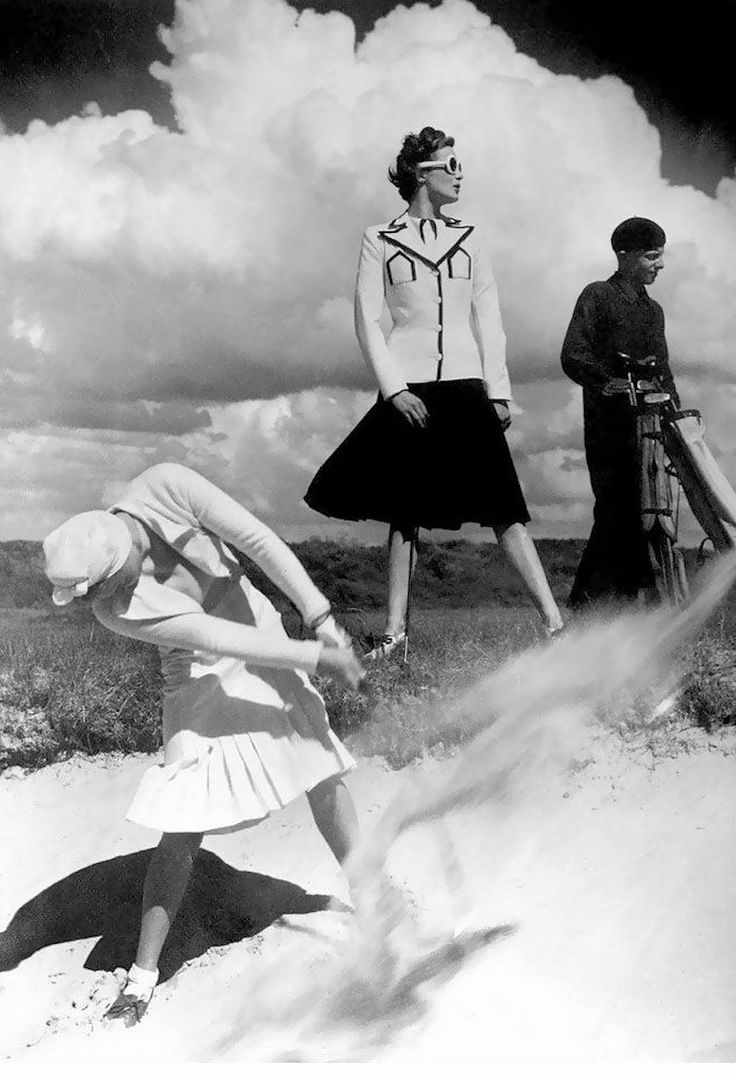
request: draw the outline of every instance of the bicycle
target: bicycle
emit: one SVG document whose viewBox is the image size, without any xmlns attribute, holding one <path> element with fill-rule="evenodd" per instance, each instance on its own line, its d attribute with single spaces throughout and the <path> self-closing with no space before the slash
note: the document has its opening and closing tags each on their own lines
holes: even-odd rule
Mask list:
<svg viewBox="0 0 736 1077">
<path fill-rule="evenodd" d="M 663 391 L 656 381 L 656 359 L 652 357 L 638 361 L 619 351 L 617 355 L 624 375 L 621 385 L 604 389 L 604 394 L 610 396 L 625 392 L 636 415 L 636 449 L 639 463 L 641 520 L 661 597 L 666 601 L 679 605 L 689 601 L 689 590 L 683 554 L 677 543 L 681 486 L 677 471 L 666 451 L 666 434 L 669 427 L 681 413 L 677 411 L 670 393 Z"/>
</svg>

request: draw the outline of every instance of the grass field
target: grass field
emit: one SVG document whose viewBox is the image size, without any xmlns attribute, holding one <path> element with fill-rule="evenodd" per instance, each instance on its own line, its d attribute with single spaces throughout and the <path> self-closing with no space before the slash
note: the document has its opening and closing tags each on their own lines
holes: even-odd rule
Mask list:
<svg viewBox="0 0 736 1077">
<path fill-rule="evenodd" d="M 51 607 L 39 542 L 0 543 L 0 626 L 0 769 L 16 766 L 34 768 L 75 753 L 154 751 L 160 746 L 160 675 L 155 649 L 116 637 L 100 627 L 83 605 L 56 611 Z M 443 752 L 462 742 L 469 732 L 458 727 L 449 732 L 440 719 L 444 701 L 449 702 L 470 683 L 541 638 L 539 623 L 520 579 L 495 546 L 459 540 L 445 543 L 423 541 L 414 587 L 411 660 L 407 668 L 393 660 L 372 669 L 365 693 L 347 692 L 317 677 L 334 729 L 361 755 L 382 755 L 395 767 L 427 753 Z M 386 568 L 386 550 L 310 539 L 293 547 L 353 637 L 361 654 L 383 627 Z M 736 601 L 732 600 L 682 658 L 682 682 L 678 718 L 707 728 L 736 721 Z M 540 540 L 537 545 L 554 593 L 561 602 L 567 597 L 583 544 L 578 540 Z M 253 565 L 247 565 L 248 576 L 277 604 L 289 634 L 299 637 L 302 623 L 288 603 Z M 637 724 L 630 706 L 622 703 L 621 728 Z M 691 571 L 695 566 L 695 551 L 685 551 Z"/>
<path fill-rule="evenodd" d="M 41 611 L 8 610 L 1 613 L 3 630 L 0 646 L 0 769 L 15 766 L 32 769 L 76 753 L 155 751 L 160 745 L 160 676 L 157 652 L 151 647 L 116 637 L 88 619 Z M 411 660 L 407 667 L 393 660 L 372 668 L 365 692 L 346 691 L 318 677 L 316 683 L 325 696 L 332 725 L 358 755 L 382 755 L 395 768 L 426 754 L 443 753 L 463 743 L 470 732 L 460 727 L 450 731 L 439 721 L 444 701 L 450 702 L 476 679 L 542 638 L 537 618 L 529 607 L 496 606 L 455 609 L 417 609 L 413 621 Z M 683 677 L 677 720 L 707 728 L 736 722 L 736 654 L 728 617 L 723 613 L 682 657 Z M 351 610 L 341 616 L 361 649 L 383 625 L 380 610 Z M 622 700 L 618 726 L 623 734 L 637 728 L 636 708 Z M 297 618 L 285 616 L 288 630 L 298 636 Z"/>
</svg>

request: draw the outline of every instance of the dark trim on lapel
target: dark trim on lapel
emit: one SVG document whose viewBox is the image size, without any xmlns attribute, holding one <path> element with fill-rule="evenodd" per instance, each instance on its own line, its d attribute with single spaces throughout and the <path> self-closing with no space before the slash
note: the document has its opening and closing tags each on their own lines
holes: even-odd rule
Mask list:
<svg viewBox="0 0 736 1077">
<path fill-rule="evenodd" d="M 408 226 L 407 221 L 401 219 L 407 216 L 407 210 L 400 215 L 394 219 L 385 227 L 378 229 L 378 235 L 386 241 L 412 255 L 431 268 L 437 268 L 447 259 L 453 255 L 458 248 L 474 230 L 476 226 L 464 224 L 460 219 L 441 217 L 447 227 L 458 231 L 458 238 L 442 255 L 436 262 L 416 248 L 396 238 L 396 234 L 405 230 Z"/>
<path fill-rule="evenodd" d="M 408 226 L 406 221 L 401 221 L 402 217 L 406 216 L 406 211 L 389 222 L 389 224 L 382 228 L 379 228 L 378 234 L 381 236 L 401 231 L 407 228 Z"/>
<path fill-rule="evenodd" d="M 416 258 L 432 269 L 437 268 L 437 264 L 430 259 L 407 244 L 403 243 L 395 237 L 392 233 L 384 232 L 380 232 L 384 239 L 393 246 L 400 248 L 403 251 L 409 253 L 412 257 Z"/>
<path fill-rule="evenodd" d="M 449 225 L 449 227 L 463 228 L 463 234 L 459 236 L 455 243 L 449 248 L 435 264 L 439 266 L 447 259 L 452 256 L 460 246 L 474 230 L 474 226 L 453 225 Z"/>
<path fill-rule="evenodd" d="M 385 231 L 378 232 L 387 242 L 394 246 L 398 247 L 417 258 L 430 268 L 437 268 L 445 261 L 454 254 L 460 246 L 474 230 L 474 226 L 462 226 L 462 230 L 457 239 L 443 254 L 436 262 L 410 245 L 402 243 L 393 233 Z"/>
<path fill-rule="evenodd" d="M 474 226 L 462 226 L 462 231 L 456 240 L 443 254 L 436 262 L 429 257 L 408 244 L 401 242 L 392 231 L 382 230 L 378 232 L 388 243 L 409 253 L 431 268 L 437 268 L 445 261 L 454 254 L 460 246 L 474 230 Z"/>
</svg>

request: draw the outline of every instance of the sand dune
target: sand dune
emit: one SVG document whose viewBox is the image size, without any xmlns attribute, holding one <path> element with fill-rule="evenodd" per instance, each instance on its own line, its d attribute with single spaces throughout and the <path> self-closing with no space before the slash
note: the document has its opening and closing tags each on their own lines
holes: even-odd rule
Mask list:
<svg viewBox="0 0 736 1077">
<path fill-rule="evenodd" d="M 445 852 L 431 827 L 412 832 L 392 853 L 391 873 L 406 895 L 422 951 L 413 968 L 421 971 L 389 1033 L 382 1022 L 378 1036 L 369 1019 L 316 1036 L 278 1010 L 279 994 L 291 992 L 290 978 L 318 989 L 351 929 L 351 914 L 328 906 L 328 898 L 347 899 L 346 885 L 312 827 L 303 800 L 247 832 L 208 839 L 187 900 L 162 964 L 163 983 L 143 1024 L 132 1030 L 103 1026 L 100 1015 L 117 990 L 113 969 L 131 960 L 145 852 L 154 836 L 123 821 L 124 808 L 149 759 L 75 760 L 0 783 L 2 870 L 3 972 L 0 978 L 0 1052 L 14 1060 L 252 1059 L 449 1061 L 627 1059 L 666 1061 L 735 1060 L 736 938 L 733 928 L 736 835 L 734 735 L 692 734 L 689 751 L 653 764 L 649 753 L 633 753 L 611 736 L 593 738 L 578 767 L 552 775 L 505 804 L 478 806 L 447 823 L 463 880 L 461 896 L 441 869 Z M 350 779 L 366 827 L 407 782 L 424 777 L 436 782 L 455 762 L 431 762 L 396 774 L 371 759 Z M 447 948 L 475 947 L 473 959 L 453 962 Z"/>
</svg>

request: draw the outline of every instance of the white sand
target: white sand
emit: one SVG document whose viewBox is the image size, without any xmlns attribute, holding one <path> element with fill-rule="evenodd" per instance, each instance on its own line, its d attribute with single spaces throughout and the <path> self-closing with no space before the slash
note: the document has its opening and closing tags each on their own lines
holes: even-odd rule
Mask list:
<svg viewBox="0 0 736 1077">
<path fill-rule="evenodd" d="M 633 1060 L 679 1062 L 736 1060 L 736 812 L 734 735 L 691 737 L 690 751 L 652 765 L 651 755 L 621 751 L 614 737 L 591 742 L 588 765 L 573 773 L 536 782 L 511 803 L 480 808 L 452 818 L 449 827 L 466 885 L 458 894 L 447 888 L 436 832 L 416 830 L 404 838 L 392 858 L 392 873 L 409 889 L 416 913 L 428 933 L 448 934 L 461 916 L 467 927 L 513 924 L 516 932 L 484 948 L 454 976 L 422 990 L 426 1013 L 383 1029 L 381 1043 L 363 1050 L 363 1060 L 429 1062 Z M 227 872 L 213 857 L 199 885 L 196 914 L 171 958 L 182 969 L 159 988 L 143 1024 L 131 1030 L 101 1024 L 100 1015 L 118 991 L 112 971 L 105 971 L 136 923 L 138 892 L 133 858 L 91 874 L 91 866 L 150 847 L 158 837 L 122 819 L 148 758 L 77 760 L 0 781 L 0 928 L 26 903 L 31 904 L 2 938 L 1 954 L 25 958 L 0 976 L 0 1057 L 23 1061 L 161 1059 L 193 1061 L 288 1057 L 325 1061 L 355 1056 L 362 1033 L 300 1041 L 286 1019 L 263 1016 L 268 997 L 293 978 L 319 993 L 322 974 L 355 924 L 347 913 L 322 909 L 277 916 L 309 894 L 346 896 L 345 883 L 310 822 L 304 798 L 254 829 L 207 840 L 205 848 L 239 871 L 270 876 L 276 883 Z M 350 780 L 364 825 L 369 826 L 410 775 L 439 773 L 452 763 L 429 762 L 396 774 L 375 760 L 364 762 Z M 114 912 L 101 927 L 100 877 L 114 892 Z M 256 907 L 262 927 L 252 938 L 242 920 Z M 44 889 L 81 870 L 77 880 L 39 900 Z"/>
</svg>

